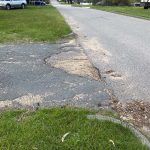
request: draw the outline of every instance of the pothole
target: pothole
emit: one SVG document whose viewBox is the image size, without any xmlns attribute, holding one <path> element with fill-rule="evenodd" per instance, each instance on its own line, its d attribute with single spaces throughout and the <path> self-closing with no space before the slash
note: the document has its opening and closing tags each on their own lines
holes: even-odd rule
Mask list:
<svg viewBox="0 0 150 150">
<path fill-rule="evenodd" d="M 77 51 L 70 51 L 66 52 L 63 52 L 59 54 L 52 55 L 51 57 L 46 59 L 47 64 L 49 64 L 53 67 L 62 69 L 71 74 L 79 75 L 80 76 L 87 77 L 91 78 L 95 80 L 100 80 L 101 77 L 100 76 L 98 69 L 95 68 L 90 62 L 85 54 L 81 51 L 75 52 Z"/>
<path fill-rule="evenodd" d="M 111 76 L 117 78 L 117 77 L 119 78 L 123 77 L 119 74 L 117 73 L 112 73 Z"/>
<path fill-rule="evenodd" d="M 115 71 L 111 69 L 104 72 L 107 74 L 111 74 L 111 73 L 115 72 Z"/>
<path fill-rule="evenodd" d="M 122 75 L 118 73 L 111 69 L 104 72 L 104 73 L 108 75 L 110 75 L 110 77 L 112 77 L 114 79 L 121 79 L 122 77 Z"/>
</svg>

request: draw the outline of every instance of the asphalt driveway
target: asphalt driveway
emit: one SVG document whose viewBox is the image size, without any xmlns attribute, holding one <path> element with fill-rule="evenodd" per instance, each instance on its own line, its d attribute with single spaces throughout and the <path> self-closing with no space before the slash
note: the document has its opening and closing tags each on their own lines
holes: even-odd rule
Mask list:
<svg viewBox="0 0 150 150">
<path fill-rule="evenodd" d="M 105 91 L 105 87 L 106 89 L 105 83 L 88 78 L 68 73 L 62 69 L 58 69 L 48 64 L 47 65 L 45 60 L 55 54 L 56 55 L 62 52 L 74 51 L 72 46 L 68 46 L 65 48 L 64 44 L 57 44 L 35 43 L 29 44 L 0 44 L 0 101 L 1 99 L 0 107 L 11 105 L 16 106 L 14 107 L 19 107 L 23 105 L 36 105 L 36 103 L 40 103 L 41 106 L 66 105 L 70 105 L 88 107 L 94 107 L 105 106 L 109 105 L 109 95 Z M 80 48 L 73 47 L 76 52 L 80 51 Z"/>
</svg>

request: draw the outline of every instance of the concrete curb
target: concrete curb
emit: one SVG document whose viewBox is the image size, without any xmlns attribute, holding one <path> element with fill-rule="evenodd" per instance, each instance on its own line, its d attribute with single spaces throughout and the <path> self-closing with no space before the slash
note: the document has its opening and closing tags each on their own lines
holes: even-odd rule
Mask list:
<svg viewBox="0 0 150 150">
<path fill-rule="evenodd" d="M 150 150 L 150 141 L 137 129 L 129 124 L 122 121 L 118 119 L 116 119 L 112 117 L 100 115 L 88 115 L 87 118 L 90 119 L 95 119 L 108 121 L 112 121 L 112 122 L 120 124 L 124 127 L 126 127 L 130 129 L 135 135 L 135 136 L 139 138 L 142 143 L 142 144 L 146 145 Z"/>
</svg>

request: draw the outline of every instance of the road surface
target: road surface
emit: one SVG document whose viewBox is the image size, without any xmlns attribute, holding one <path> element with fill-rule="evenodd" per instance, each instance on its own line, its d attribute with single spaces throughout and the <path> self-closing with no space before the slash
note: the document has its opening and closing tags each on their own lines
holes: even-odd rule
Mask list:
<svg viewBox="0 0 150 150">
<path fill-rule="evenodd" d="M 54 56 L 56 58 L 62 54 L 68 57 L 71 52 L 74 54 L 73 52 L 80 53 L 80 47 L 76 47 L 76 45 L 65 43 L 59 44 L 33 43 L 29 44 L 0 44 L 0 108 L 7 106 L 15 107 L 34 106 L 38 103 L 42 106 L 56 106 L 69 105 L 87 107 L 92 107 L 109 106 L 110 95 L 105 92 L 106 87 L 104 82 L 100 82 L 87 77 L 83 77 L 78 75 L 72 74 L 62 69 L 56 68 L 47 63 L 47 60 Z"/>
<path fill-rule="evenodd" d="M 67 22 L 71 25 L 72 29 L 78 36 L 78 38 L 86 53 L 90 60 L 100 71 L 107 84 L 112 87 L 116 96 L 123 102 L 133 99 L 137 100 L 141 100 L 150 101 L 150 38 L 150 21 L 142 19 L 126 16 L 121 15 L 103 11 L 86 8 L 82 8 L 60 5 L 55 1 L 51 1 L 53 5 L 58 8 L 58 9 L 65 18 Z"/>
</svg>

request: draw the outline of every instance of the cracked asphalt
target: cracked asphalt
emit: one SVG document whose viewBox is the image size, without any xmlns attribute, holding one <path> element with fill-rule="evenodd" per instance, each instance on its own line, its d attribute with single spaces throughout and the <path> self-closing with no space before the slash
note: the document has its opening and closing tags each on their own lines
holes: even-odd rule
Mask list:
<svg viewBox="0 0 150 150">
<path fill-rule="evenodd" d="M 85 8 L 67 6 L 58 4 L 55 0 L 53 0 L 52 3 L 61 13 L 65 18 L 68 23 L 72 28 L 72 29 L 78 36 L 80 43 L 84 48 L 87 55 L 89 59 L 100 71 L 105 80 L 112 88 L 116 96 L 121 102 L 125 102 L 129 100 L 140 100 L 149 101 L 150 93 L 150 79 L 149 81 L 150 73 L 150 21 L 142 19 L 121 15 L 103 11 Z"/>
<path fill-rule="evenodd" d="M 58 54 L 62 52 L 73 51 L 73 50 L 77 52 L 81 49 L 70 46 L 65 48 L 64 43 L 60 44 L 33 43 L 30 44 L 0 44 L 0 102 L 16 101 L 15 100 L 25 96 L 28 97 L 24 100 L 26 100 L 32 96 L 40 96 L 40 105 L 44 106 L 63 105 L 71 105 L 85 107 L 93 107 L 108 106 L 110 97 L 105 91 L 106 87 L 105 83 L 101 81 L 97 81 L 87 77 L 84 77 L 68 73 L 66 71 L 52 67 L 48 64 L 46 64 L 45 59 L 55 54 Z"/>
</svg>

